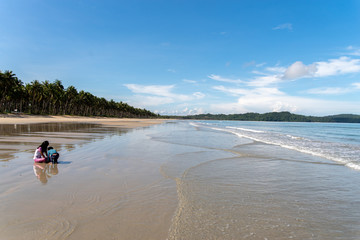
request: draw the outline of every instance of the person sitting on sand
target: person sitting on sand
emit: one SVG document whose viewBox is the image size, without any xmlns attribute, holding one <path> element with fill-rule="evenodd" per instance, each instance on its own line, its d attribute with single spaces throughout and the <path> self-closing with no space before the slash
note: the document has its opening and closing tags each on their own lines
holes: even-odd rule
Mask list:
<svg viewBox="0 0 360 240">
<path fill-rule="evenodd" d="M 49 162 L 49 161 L 47 153 L 47 148 L 49 144 L 49 142 L 48 141 L 44 141 L 36 150 L 33 158 L 35 162 Z"/>
<path fill-rule="evenodd" d="M 57 152 L 54 148 L 50 146 L 49 148 L 48 146 L 48 150 L 47 154 L 51 162 L 52 161 L 53 163 L 57 163 L 57 161 L 59 157 L 59 153 L 57 153 Z"/>
</svg>

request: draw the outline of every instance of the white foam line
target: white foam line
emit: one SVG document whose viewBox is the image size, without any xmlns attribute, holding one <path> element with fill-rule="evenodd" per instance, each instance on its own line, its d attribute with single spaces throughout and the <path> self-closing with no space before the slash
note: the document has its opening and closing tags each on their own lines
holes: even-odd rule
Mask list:
<svg viewBox="0 0 360 240">
<path fill-rule="evenodd" d="M 241 137 L 247 138 L 255 141 L 262 142 L 268 144 L 275 145 L 292 150 L 320 157 L 333 161 L 343 164 L 347 167 L 360 171 L 360 165 L 353 163 L 345 161 L 345 160 L 329 156 L 325 154 L 315 152 L 303 149 L 301 149 L 291 146 L 278 143 L 276 143 L 260 139 L 253 137 L 247 136 L 230 130 L 219 128 L 213 127 L 212 129 L 216 130 L 229 132 Z"/>
<path fill-rule="evenodd" d="M 255 130 L 251 129 L 242 128 L 236 127 L 230 127 L 228 126 L 225 128 L 234 129 L 250 132 L 259 133 L 264 133 L 264 131 Z"/>
</svg>

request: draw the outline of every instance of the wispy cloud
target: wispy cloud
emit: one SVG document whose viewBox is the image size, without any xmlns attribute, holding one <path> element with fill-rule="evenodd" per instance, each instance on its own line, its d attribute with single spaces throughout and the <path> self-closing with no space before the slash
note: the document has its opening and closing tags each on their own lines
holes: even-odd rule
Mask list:
<svg viewBox="0 0 360 240">
<path fill-rule="evenodd" d="M 351 86 L 347 87 L 327 87 L 310 89 L 306 92 L 310 94 L 325 95 L 337 95 L 346 94 L 348 93 L 360 91 L 360 83 L 352 83 Z"/>
<path fill-rule="evenodd" d="M 240 95 L 235 102 L 231 102 L 211 105 L 211 110 L 214 112 L 226 113 L 243 112 L 277 112 L 281 111 L 300 112 L 307 112 L 307 114 L 324 115 L 331 113 L 337 113 L 352 112 L 356 109 L 358 109 L 358 102 L 352 102 L 329 100 L 324 100 L 305 97 L 291 96 L 275 88 L 259 88 L 246 90 L 242 89 L 234 89 L 222 87 L 218 87 L 217 89 L 227 93 L 237 93 Z"/>
<path fill-rule="evenodd" d="M 125 86 L 133 92 L 136 93 L 146 94 L 162 96 L 169 97 L 173 97 L 173 93 L 171 93 L 171 90 L 176 86 L 174 85 L 147 85 L 129 84 L 125 84 Z"/>
<path fill-rule="evenodd" d="M 341 57 L 338 59 L 331 59 L 327 62 L 316 62 L 316 67 L 317 69 L 314 75 L 316 77 L 321 77 L 337 75 L 349 73 L 353 73 L 360 72 L 360 59 L 354 59 L 347 57 Z"/>
<path fill-rule="evenodd" d="M 281 96 L 279 95 L 284 95 L 284 93 L 280 91 L 276 88 L 256 88 L 252 89 L 240 88 L 233 88 L 221 86 L 214 86 L 213 89 L 227 93 L 233 95 L 256 95 L 260 94 L 265 95 L 276 95 Z"/>
<path fill-rule="evenodd" d="M 357 89 L 360 89 L 360 82 L 356 82 L 358 83 L 354 83 L 351 85 Z"/>
<path fill-rule="evenodd" d="M 261 63 L 257 63 L 253 60 L 254 61 L 247 62 L 243 64 L 243 67 L 246 68 L 255 66 L 257 68 L 262 67 L 267 64 L 265 62 Z"/>
<path fill-rule="evenodd" d="M 198 81 L 187 79 L 183 79 L 182 81 L 187 83 L 196 84 L 197 82 Z"/>
<path fill-rule="evenodd" d="M 323 77 L 332 76 L 350 73 L 355 73 L 360 72 L 360 59 L 355 59 L 348 57 L 344 56 L 337 59 L 331 59 L 327 61 L 316 62 L 309 65 L 305 65 L 300 61 L 294 62 L 291 66 L 287 68 L 284 75 L 284 79 L 296 79 L 308 77 Z"/>
<path fill-rule="evenodd" d="M 359 47 L 349 46 L 348 45 L 347 50 L 348 50 L 350 55 L 356 56 L 360 56 L 360 49 Z"/>
<path fill-rule="evenodd" d="M 291 80 L 295 80 L 303 78 L 317 78 L 340 75 L 352 73 L 356 73 L 360 72 L 360 59 L 352 58 L 343 56 L 337 59 L 330 59 L 327 61 L 323 61 L 315 62 L 311 64 L 307 65 L 300 61 L 295 62 L 288 67 L 279 66 L 269 67 L 264 68 L 263 71 L 252 71 L 253 74 L 258 75 L 251 78 L 245 80 L 235 79 L 226 78 L 219 75 L 212 74 L 208 76 L 209 78 L 217 81 L 238 84 L 242 84 L 253 87 L 265 87 L 271 85 L 277 84 L 286 81 Z M 328 89 L 330 93 L 332 89 Z"/>
<path fill-rule="evenodd" d="M 293 29 L 292 24 L 290 23 L 283 23 L 285 24 L 281 24 L 271 29 L 276 30 L 287 30 L 292 31 Z"/>
<path fill-rule="evenodd" d="M 217 81 L 231 83 L 235 83 L 237 84 L 245 82 L 239 79 L 235 79 L 225 78 L 218 75 L 212 74 L 208 76 L 211 79 Z"/>
<path fill-rule="evenodd" d="M 280 75 L 274 74 L 276 75 L 269 75 L 256 77 L 250 80 L 247 84 L 248 86 L 259 87 L 264 87 L 281 82 L 282 80 L 281 75 Z"/>
<path fill-rule="evenodd" d="M 202 99 L 206 95 L 200 92 L 195 92 L 191 94 L 187 95 L 183 94 L 178 94 L 173 92 L 175 85 L 147 85 L 129 84 L 125 84 L 125 86 L 134 93 L 142 95 L 137 95 L 137 99 L 140 99 L 142 105 L 147 106 L 152 106 L 180 102 L 193 101 L 191 100 Z"/>
<path fill-rule="evenodd" d="M 235 103 L 229 103 L 225 105 L 225 109 L 231 112 L 235 110 L 238 112 L 248 112 L 253 111 L 258 112 L 281 111 L 287 111 L 296 112 L 299 108 L 295 100 L 285 94 L 276 88 L 266 88 L 244 89 L 240 89 L 222 88 L 218 87 L 217 89 L 229 93 L 237 93 L 242 96 L 240 96 Z M 223 108 L 221 105 L 215 104 L 211 106 L 215 109 L 219 109 Z"/>
<path fill-rule="evenodd" d="M 310 94 L 325 95 L 337 95 L 344 94 L 354 91 L 350 88 L 332 87 L 326 87 L 322 88 L 318 88 L 310 89 L 306 92 Z"/>
</svg>

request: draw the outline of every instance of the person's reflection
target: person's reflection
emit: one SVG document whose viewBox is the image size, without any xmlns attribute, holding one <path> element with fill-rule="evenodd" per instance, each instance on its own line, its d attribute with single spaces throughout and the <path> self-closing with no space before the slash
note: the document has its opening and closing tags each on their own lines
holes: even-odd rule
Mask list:
<svg viewBox="0 0 360 240">
<path fill-rule="evenodd" d="M 49 178 L 50 178 L 54 175 L 57 175 L 58 173 L 58 169 L 57 164 L 47 163 L 49 164 L 43 163 L 34 163 L 33 168 L 35 176 L 44 184 L 46 184 Z"/>
</svg>

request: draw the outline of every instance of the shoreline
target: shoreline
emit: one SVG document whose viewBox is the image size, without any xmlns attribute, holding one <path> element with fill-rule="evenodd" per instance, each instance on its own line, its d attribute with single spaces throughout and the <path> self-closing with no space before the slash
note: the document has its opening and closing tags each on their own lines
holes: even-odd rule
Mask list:
<svg viewBox="0 0 360 240">
<path fill-rule="evenodd" d="M 59 116 L 49 115 L 36 115 L 14 114 L 0 114 L 0 124 L 25 124 L 48 123 L 62 122 L 67 123 L 87 123 L 100 124 L 112 127 L 131 128 L 144 127 L 162 123 L 166 120 L 160 119 L 151 119 L 129 118 L 123 118 L 101 117 L 91 117 L 75 116 L 63 115 Z"/>
</svg>

